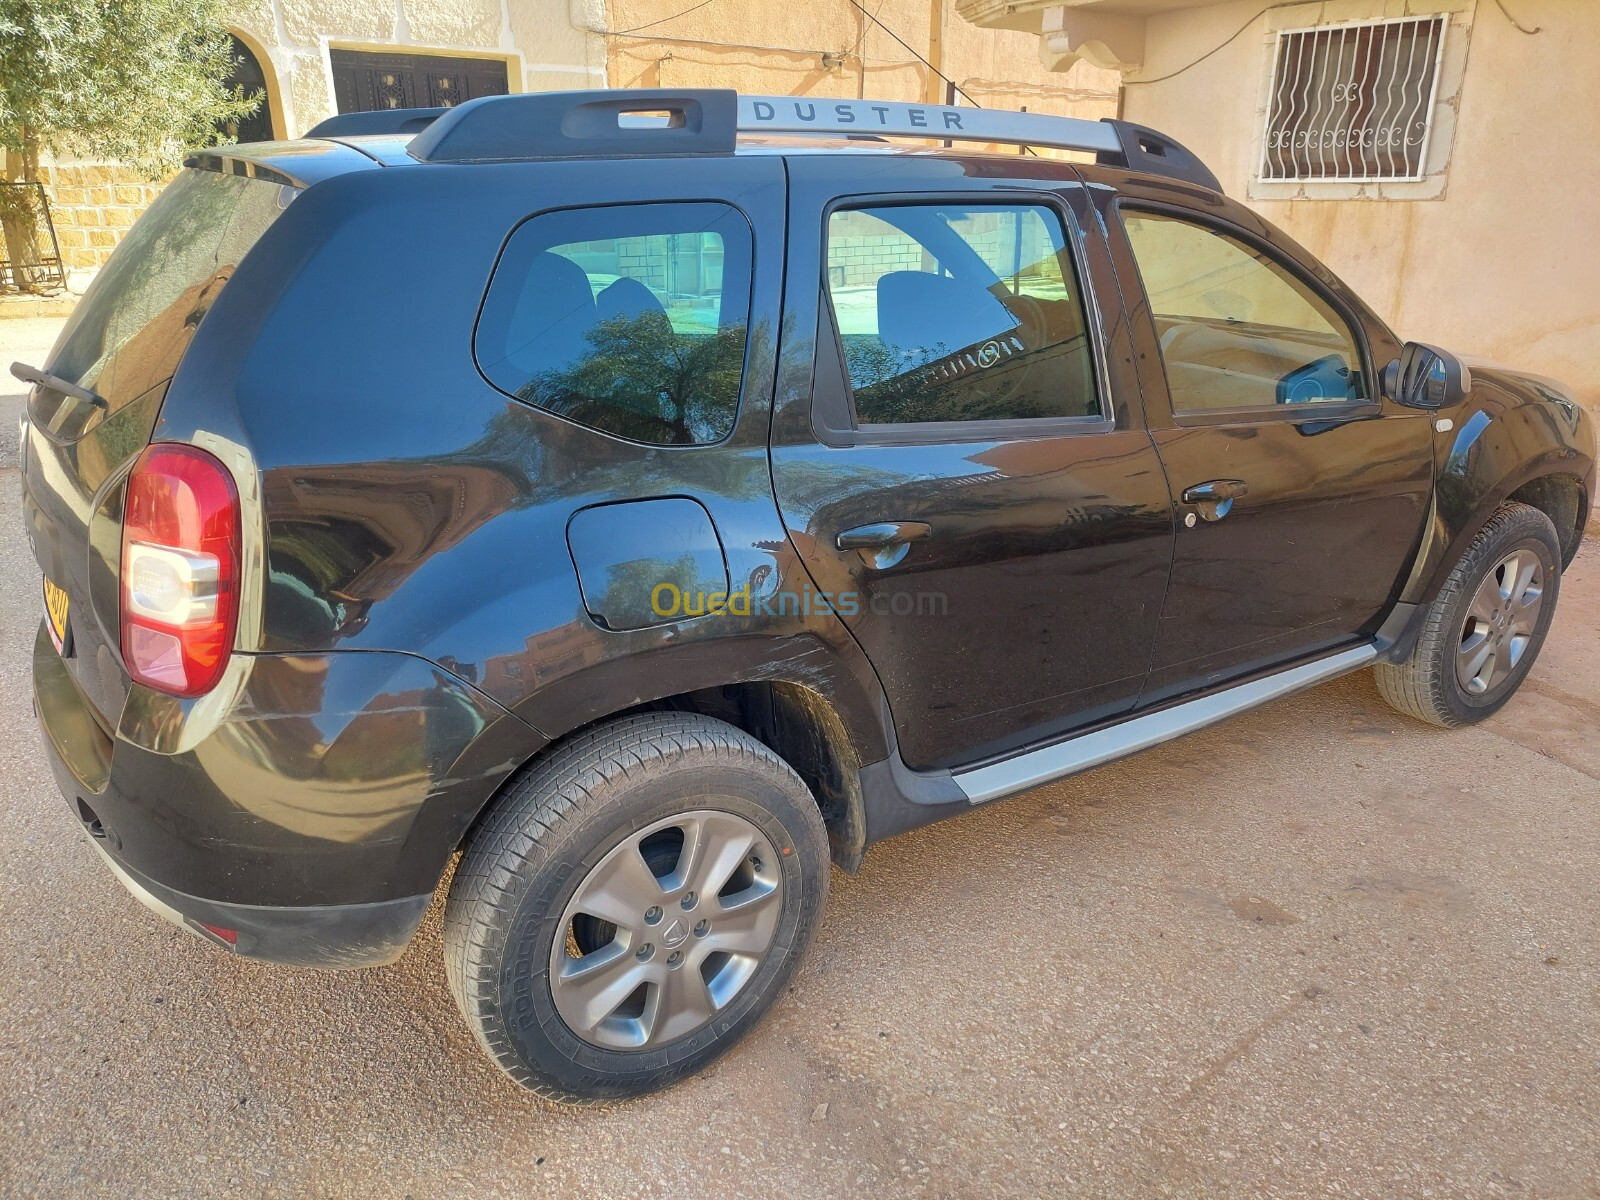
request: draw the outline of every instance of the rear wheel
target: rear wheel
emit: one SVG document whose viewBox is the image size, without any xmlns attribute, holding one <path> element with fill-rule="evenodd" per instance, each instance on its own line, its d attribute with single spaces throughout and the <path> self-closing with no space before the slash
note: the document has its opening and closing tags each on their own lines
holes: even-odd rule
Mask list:
<svg viewBox="0 0 1600 1200">
<path fill-rule="evenodd" d="M 1559 592 L 1561 553 L 1557 532 L 1547 516 L 1528 505 L 1510 502 L 1501 507 L 1465 552 L 1430 608 L 1417 646 L 1404 664 L 1378 664 L 1375 674 L 1381 695 L 1397 710 L 1437 725 L 1452 727 L 1478 722 L 1503 707 L 1529 672 L 1546 637 Z"/>
<path fill-rule="evenodd" d="M 741 1038 L 773 1003 L 809 942 L 826 897 L 827 837 L 816 804 L 800 778 L 772 750 L 731 725 L 699 715 L 663 713 L 621 719 L 580 735 L 543 758 L 507 791 L 471 838 L 454 878 L 446 911 L 446 970 L 458 1003 L 486 1052 L 518 1083 L 550 1098 L 579 1103 L 637 1095 L 665 1086 L 703 1067 Z"/>
</svg>

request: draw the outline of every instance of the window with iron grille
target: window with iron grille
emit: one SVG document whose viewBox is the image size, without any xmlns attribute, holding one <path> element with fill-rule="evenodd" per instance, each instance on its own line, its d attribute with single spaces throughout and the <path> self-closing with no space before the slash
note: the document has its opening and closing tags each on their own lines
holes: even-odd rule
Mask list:
<svg viewBox="0 0 1600 1200">
<path fill-rule="evenodd" d="M 1428 16 L 1285 31 L 1278 33 L 1259 176 L 1262 181 L 1419 181 L 1425 173 L 1447 18 L 1443 15 Z"/>
</svg>

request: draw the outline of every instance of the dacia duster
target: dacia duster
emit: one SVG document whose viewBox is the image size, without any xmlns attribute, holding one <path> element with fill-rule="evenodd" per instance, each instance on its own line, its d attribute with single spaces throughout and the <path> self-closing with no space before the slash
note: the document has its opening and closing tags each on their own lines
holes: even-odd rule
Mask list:
<svg viewBox="0 0 1600 1200">
<path fill-rule="evenodd" d="M 1479 721 L 1508 701 L 1538 655 L 1595 491 L 1592 421 L 1561 385 L 1404 343 L 1325 267 L 1239 202 L 1180 144 L 1139 126 L 925 105 L 761 97 L 714 91 L 606 91 L 483 98 L 452 109 L 335 117 L 302 140 L 196 152 L 102 269 L 43 366 L 13 368 L 33 385 L 22 432 L 26 527 L 45 582 L 33 667 L 37 712 L 66 806 L 116 875 L 149 906 L 227 951 L 293 965 L 358 968 L 400 956 L 450 866 L 444 964 L 456 999 L 486 1052 L 522 1086 L 574 1102 L 626 1096 L 670 1084 L 725 1052 L 776 1000 L 818 926 L 832 862 L 852 871 L 869 843 L 1167 740 L 1294 690 L 1370 665 L 1397 709 L 1445 727 Z M 1083 159 L 956 149 L 957 141 L 1072 149 Z"/>
</svg>

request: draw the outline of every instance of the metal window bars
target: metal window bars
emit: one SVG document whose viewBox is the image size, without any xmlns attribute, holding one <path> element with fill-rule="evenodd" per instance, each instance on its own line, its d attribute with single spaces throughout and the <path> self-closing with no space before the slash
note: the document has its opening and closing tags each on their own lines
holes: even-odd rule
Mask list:
<svg viewBox="0 0 1600 1200">
<path fill-rule="evenodd" d="M 0 292 L 23 293 L 53 292 L 64 288 L 66 282 L 59 244 L 43 184 L 38 182 L 0 182 Z"/>
<path fill-rule="evenodd" d="M 1258 176 L 1261 181 L 1334 182 L 1418 181 L 1425 176 L 1448 19 L 1444 14 L 1278 31 L 1275 43 L 1272 80 Z"/>
</svg>

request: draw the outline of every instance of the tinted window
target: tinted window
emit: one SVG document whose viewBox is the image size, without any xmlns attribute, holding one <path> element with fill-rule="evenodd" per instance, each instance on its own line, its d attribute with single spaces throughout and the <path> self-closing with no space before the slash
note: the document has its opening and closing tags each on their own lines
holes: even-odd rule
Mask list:
<svg viewBox="0 0 1600 1200">
<path fill-rule="evenodd" d="M 495 386 L 528 403 L 587 426 L 634 441 L 674 445 L 715 443 L 731 432 L 736 415 L 744 361 L 751 286 L 751 233 L 743 216 L 726 204 L 690 203 L 589 208 L 547 214 L 525 222 L 511 236 L 492 280 L 475 336 L 475 351 L 480 368 Z"/>
<path fill-rule="evenodd" d="M 828 222 L 827 283 L 842 342 L 859 424 L 1100 416 L 1084 309 L 1066 258 L 1064 230 L 1055 212 L 1041 206 L 958 207 L 922 205 L 865 208 L 832 213 Z"/>
<path fill-rule="evenodd" d="M 1207 227 L 1163 215 L 1125 211 L 1123 218 L 1158 329 L 1175 412 L 1348 402 L 1366 398 L 1360 356 L 1352 329 L 1326 300 L 1264 252 Z"/>
<path fill-rule="evenodd" d="M 192 168 L 181 171 L 127 234 L 88 289 L 65 330 L 51 367 L 53 373 L 100 393 L 113 409 L 172 376 L 200 321 L 247 252 L 297 193 L 286 185 Z"/>
</svg>

